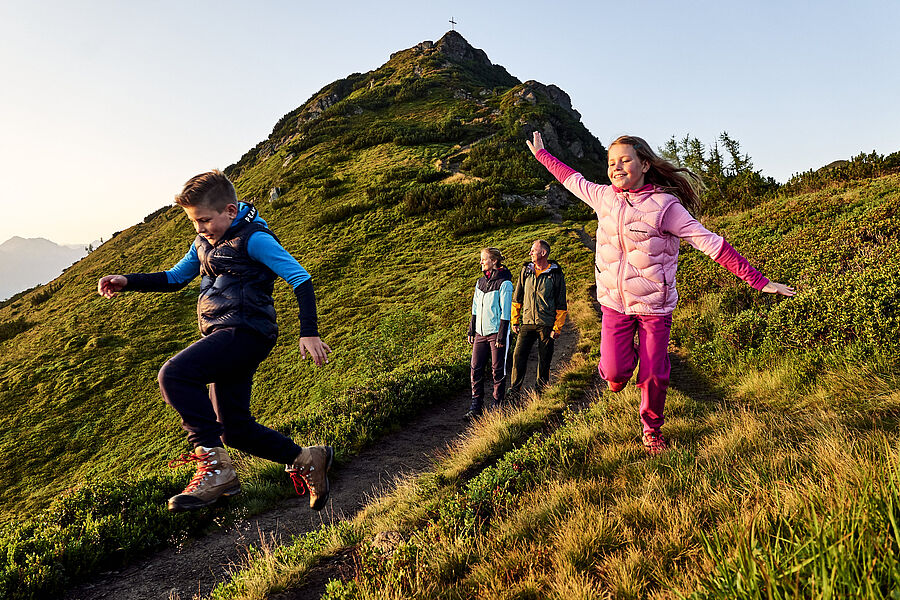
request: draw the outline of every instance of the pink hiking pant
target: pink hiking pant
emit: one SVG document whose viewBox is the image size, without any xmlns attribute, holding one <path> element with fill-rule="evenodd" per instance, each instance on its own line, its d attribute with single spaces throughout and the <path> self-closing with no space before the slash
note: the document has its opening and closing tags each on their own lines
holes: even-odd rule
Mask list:
<svg viewBox="0 0 900 600">
<path fill-rule="evenodd" d="M 664 406 L 671 368 L 667 350 L 672 322 L 672 315 L 627 315 L 603 306 L 602 311 L 601 342 L 601 353 L 598 371 L 613 392 L 621 391 L 638 365 L 637 387 L 641 389 L 640 416 L 644 433 L 659 431 L 664 422 Z M 633 339 L 636 329 L 638 333 L 638 347 L 634 347 Z"/>
</svg>

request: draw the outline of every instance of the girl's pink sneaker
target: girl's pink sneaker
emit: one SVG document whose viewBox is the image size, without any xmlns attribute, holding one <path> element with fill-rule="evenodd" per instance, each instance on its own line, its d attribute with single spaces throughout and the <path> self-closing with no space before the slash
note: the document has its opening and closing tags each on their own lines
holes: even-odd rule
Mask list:
<svg viewBox="0 0 900 600">
<path fill-rule="evenodd" d="M 642 442 L 645 450 L 652 455 L 657 455 L 668 449 L 667 443 L 661 433 L 657 432 L 648 432 L 643 435 Z"/>
</svg>

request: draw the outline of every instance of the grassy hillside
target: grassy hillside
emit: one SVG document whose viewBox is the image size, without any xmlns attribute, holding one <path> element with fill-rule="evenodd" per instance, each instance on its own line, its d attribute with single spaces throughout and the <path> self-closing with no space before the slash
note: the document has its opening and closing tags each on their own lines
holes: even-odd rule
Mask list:
<svg viewBox="0 0 900 600">
<path fill-rule="evenodd" d="M 534 82 L 520 83 L 453 32 L 440 40 L 397 53 L 381 68 L 332 83 L 277 123 L 270 136 L 228 169 L 242 198 L 254 201 L 288 250 L 309 270 L 315 283 L 322 336 L 335 350 L 328 366 L 318 369 L 300 359 L 297 349 L 296 305 L 289 287 L 281 281 L 275 291 L 281 333 L 278 345 L 257 374 L 252 409 L 262 422 L 294 437 L 301 444 L 326 442 L 337 447 L 340 460 L 425 406 L 466 385 L 468 353 L 464 334 L 481 246 L 499 246 L 515 264 L 523 261 L 534 237 L 548 238 L 574 275 L 588 273 L 591 265 L 565 227 L 569 209 L 544 189 L 550 178 L 531 158 L 524 145 L 525 134 L 541 128 L 556 153 L 596 177 L 606 155 L 603 146 L 583 127 L 563 91 Z M 111 301 L 96 295 L 96 281 L 104 274 L 163 271 L 182 257 L 194 235 L 180 208 L 163 208 L 111 239 L 51 283 L 0 305 L 0 514 L 8 523 L 0 547 L 8 562 L 0 566 L 0 585 L 21 595 L 56 589 L 68 580 L 221 522 L 222 514 L 168 515 L 163 500 L 184 485 L 187 473 L 170 473 L 165 463 L 187 448 L 176 414 L 160 401 L 155 374 L 164 361 L 196 338 L 196 283 L 175 294 L 123 294 Z M 290 489 L 278 467 L 242 455 L 236 458 L 246 487 L 236 511 L 256 510 Z"/>
<path fill-rule="evenodd" d="M 673 370 L 665 430 L 674 448 L 656 458 L 646 458 L 639 446 L 638 391 L 631 386 L 618 395 L 589 383 L 597 358 L 599 321 L 583 298 L 574 303 L 573 314 L 584 336 L 581 355 L 555 386 L 516 413 L 490 416 L 436 468 L 375 503 L 352 522 L 298 538 L 291 547 L 259 550 L 245 569 L 211 595 L 215 598 L 263 598 L 271 590 L 301 583 L 309 564 L 328 565 L 330 556 L 353 556 L 352 574 L 329 582 L 325 598 L 733 598 L 842 597 L 893 598 L 900 587 L 900 482 L 897 435 L 900 412 L 900 365 L 897 361 L 899 246 L 895 219 L 900 206 L 900 175 L 834 185 L 811 194 L 774 198 L 748 211 L 720 217 L 709 223 L 772 277 L 798 285 L 797 298 L 779 299 L 750 291 L 707 258 L 687 249 L 679 271 L 683 305 L 675 312 Z M 566 407 L 584 391 L 589 405 Z"/>
</svg>

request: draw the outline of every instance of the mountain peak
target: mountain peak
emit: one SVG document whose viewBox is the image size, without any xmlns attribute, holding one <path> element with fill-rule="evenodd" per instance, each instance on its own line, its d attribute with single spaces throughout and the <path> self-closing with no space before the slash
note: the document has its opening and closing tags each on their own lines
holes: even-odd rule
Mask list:
<svg viewBox="0 0 900 600">
<path fill-rule="evenodd" d="M 459 32 L 452 30 L 446 33 L 435 45 L 435 49 L 442 54 L 449 58 L 457 60 L 471 61 L 489 66 L 492 64 L 487 55 L 483 50 L 474 48 Z"/>
<path fill-rule="evenodd" d="M 392 59 L 411 50 L 416 54 L 429 54 L 436 52 L 455 62 L 466 61 L 487 66 L 494 66 L 483 50 L 475 48 L 457 31 L 450 30 L 436 42 L 426 40 L 407 50 L 395 52 L 390 55 Z"/>
<path fill-rule="evenodd" d="M 58 247 L 58 244 L 44 238 L 24 238 L 20 236 L 14 236 L 0 244 L 0 251 L 17 252 L 30 249 L 41 248 L 51 248 Z"/>
</svg>

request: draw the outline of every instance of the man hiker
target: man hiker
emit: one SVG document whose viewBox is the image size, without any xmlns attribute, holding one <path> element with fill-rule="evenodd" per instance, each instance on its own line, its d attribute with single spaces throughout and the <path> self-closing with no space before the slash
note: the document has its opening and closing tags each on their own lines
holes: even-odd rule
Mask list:
<svg viewBox="0 0 900 600">
<path fill-rule="evenodd" d="M 535 389 L 541 390 L 549 381 L 550 365 L 554 349 L 554 342 L 559 336 L 567 314 L 565 279 L 562 269 L 556 261 L 549 259 L 550 246 L 546 241 L 539 239 L 532 244 L 529 254 L 531 258 L 523 267 L 513 294 L 511 319 L 513 331 L 518 334 L 513 354 L 510 394 L 512 398 L 519 394 L 526 374 L 528 355 L 534 343 L 538 343 L 538 369 Z"/>
</svg>

